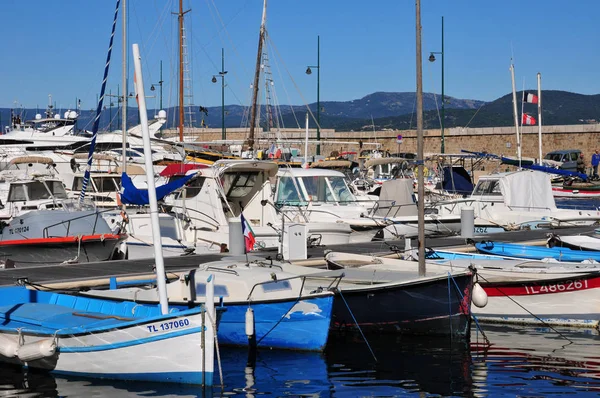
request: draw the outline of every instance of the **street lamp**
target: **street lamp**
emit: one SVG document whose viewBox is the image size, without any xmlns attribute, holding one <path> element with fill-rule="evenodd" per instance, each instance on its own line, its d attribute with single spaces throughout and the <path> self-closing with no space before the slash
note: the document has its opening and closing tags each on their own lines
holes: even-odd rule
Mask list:
<svg viewBox="0 0 600 398">
<path fill-rule="evenodd" d="M 225 80 L 225 76 L 228 72 L 224 70 L 224 50 L 222 47 L 222 69 L 219 73 L 218 77 L 220 77 L 222 82 L 222 140 L 226 140 L 225 114 L 224 103 L 224 96 Z M 217 75 L 213 75 L 212 80 L 210 80 L 214 83 L 217 83 Z"/>
<path fill-rule="evenodd" d="M 163 87 L 162 68 L 162 61 L 160 61 L 160 80 L 157 84 L 159 85 L 160 89 L 160 110 L 164 109 L 163 108 Z M 151 91 L 155 91 L 155 87 L 153 83 L 150 88 Z"/>
<path fill-rule="evenodd" d="M 445 138 L 444 134 L 445 114 L 445 107 L 444 84 L 444 18 L 442 15 L 442 33 L 441 48 L 441 52 L 431 52 L 429 58 L 429 62 L 434 62 L 436 59 L 434 54 L 441 54 L 441 82 L 442 88 L 441 92 L 442 100 L 442 106 L 441 129 L 441 153 L 445 153 Z"/>
<path fill-rule="evenodd" d="M 320 143 L 319 145 L 320 139 L 320 36 L 318 36 L 317 49 L 317 66 L 308 66 L 305 73 L 309 76 L 312 72 L 311 68 L 317 68 L 317 136 L 316 138 L 318 143 L 316 149 L 316 155 L 320 155 Z"/>
</svg>

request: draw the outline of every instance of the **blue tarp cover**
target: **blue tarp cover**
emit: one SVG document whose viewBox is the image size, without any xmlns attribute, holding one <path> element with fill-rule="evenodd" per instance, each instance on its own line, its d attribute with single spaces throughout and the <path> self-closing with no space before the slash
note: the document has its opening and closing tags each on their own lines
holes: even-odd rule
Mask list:
<svg viewBox="0 0 600 398">
<path fill-rule="evenodd" d="M 135 187 L 130 177 L 126 173 L 122 173 L 121 181 L 122 185 L 121 201 L 125 204 L 142 205 L 149 205 L 148 189 L 139 189 Z M 161 200 L 167 195 L 185 185 L 196 174 L 191 174 L 184 177 L 163 185 L 156 187 L 156 192 L 157 200 Z"/>
<path fill-rule="evenodd" d="M 463 195 L 467 195 L 471 194 L 474 188 L 470 177 L 467 172 L 464 168 L 452 167 L 444 167 L 443 180 L 442 186 L 447 192 L 454 193 L 458 193 Z"/>
</svg>

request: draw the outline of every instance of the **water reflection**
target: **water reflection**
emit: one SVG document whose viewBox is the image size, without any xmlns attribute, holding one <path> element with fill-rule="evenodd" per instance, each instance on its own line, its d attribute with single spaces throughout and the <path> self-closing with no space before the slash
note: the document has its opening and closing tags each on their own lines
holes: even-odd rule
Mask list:
<svg viewBox="0 0 600 398">
<path fill-rule="evenodd" d="M 485 325 L 484 331 L 491 344 L 486 344 L 481 333 L 473 333 L 470 342 L 442 339 L 388 336 L 368 336 L 369 345 L 358 335 L 339 336 L 331 342 L 324 354 L 271 350 L 259 351 L 253 364 L 248 362 L 248 352 L 242 349 L 221 349 L 223 389 L 216 387 L 206 394 L 200 387 L 147 383 L 119 382 L 56 376 L 38 372 L 29 372 L 16 367 L 0 365 L 0 396 L 61 397 L 129 397 L 134 396 L 157 397 L 169 396 L 190 397 L 258 397 L 264 395 L 276 396 L 335 397 L 414 395 L 459 396 L 560 396 L 564 395 L 593 396 L 600 394 L 600 337 L 597 331 L 560 330 L 495 326 Z M 221 383 L 218 370 L 214 382 Z"/>
<path fill-rule="evenodd" d="M 470 355 L 468 343 L 463 340 L 452 340 L 448 338 L 432 338 L 397 336 L 373 336 L 368 338 L 372 350 L 357 336 L 338 339 L 328 346 L 326 355 L 332 388 L 336 395 L 359 396 L 367 395 L 376 396 L 386 396 L 398 394 L 416 393 L 420 391 L 442 395 L 462 395 L 471 390 Z"/>
<path fill-rule="evenodd" d="M 571 394 L 588 394 L 596 396 L 600 391 L 600 337 L 597 330 L 503 327 L 485 326 L 486 333 L 492 345 L 488 347 L 472 344 L 474 394 L 479 395 L 486 395 L 492 392 L 496 396 L 510 396 L 531 394 L 545 396 Z"/>
</svg>

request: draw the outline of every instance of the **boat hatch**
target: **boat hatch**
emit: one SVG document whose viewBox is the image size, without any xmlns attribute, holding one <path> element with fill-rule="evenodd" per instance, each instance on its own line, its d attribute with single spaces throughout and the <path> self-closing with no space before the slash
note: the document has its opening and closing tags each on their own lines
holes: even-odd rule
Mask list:
<svg viewBox="0 0 600 398">
<path fill-rule="evenodd" d="M 67 194 L 62 183 L 58 181 L 30 181 L 32 182 L 16 183 L 11 184 L 8 197 L 8 202 L 14 202 L 38 200 L 53 199 L 51 198 L 62 199 L 67 199 Z"/>
</svg>

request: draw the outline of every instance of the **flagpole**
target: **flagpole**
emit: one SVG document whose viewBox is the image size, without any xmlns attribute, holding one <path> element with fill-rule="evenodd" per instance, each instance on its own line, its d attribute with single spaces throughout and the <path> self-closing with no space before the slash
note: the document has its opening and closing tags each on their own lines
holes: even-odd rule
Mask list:
<svg viewBox="0 0 600 398">
<path fill-rule="evenodd" d="M 519 133 L 518 112 L 517 103 L 516 90 L 514 74 L 514 66 L 511 59 L 510 71 L 511 75 L 513 95 L 513 109 L 514 119 L 517 135 L 516 133 L 517 139 L 517 155 L 519 162 L 519 166 L 521 159 L 521 146 Z"/>
<path fill-rule="evenodd" d="M 523 88 L 522 93 L 521 108 L 520 129 L 519 133 L 520 135 L 520 141 L 522 144 L 523 138 L 523 123 L 524 115 L 525 91 L 525 80 L 523 77 Z M 522 160 L 520 155 L 519 158 L 519 167 L 522 167 Z"/>
<path fill-rule="evenodd" d="M 537 75 L 538 98 L 538 127 L 539 159 L 539 163 L 541 166 L 543 157 L 542 146 L 542 122 L 541 93 L 541 73 L 538 72 Z"/>
</svg>

